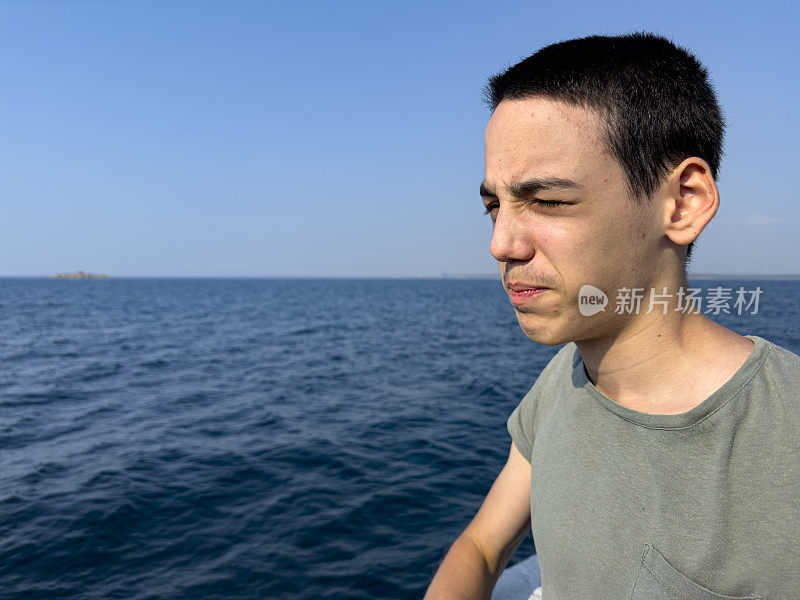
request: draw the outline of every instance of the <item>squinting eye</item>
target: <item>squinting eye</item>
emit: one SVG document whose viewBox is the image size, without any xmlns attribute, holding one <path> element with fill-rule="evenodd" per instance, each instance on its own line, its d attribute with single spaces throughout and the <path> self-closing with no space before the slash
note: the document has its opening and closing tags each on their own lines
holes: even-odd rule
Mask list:
<svg viewBox="0 0 800 600">
<path fill-rule="evenodd" d="M 485 215 L 489 215 L 492 211 L 497 209 L 499 207 L 497 203 L 490 203 L 485 209 L 483 214 Z"/>
<path fill-rule="evenodd" d="M 535 200 L 534 203 L 544 207 L 555 207 L 559 206 L 563 204 L 563 202 L 559 201 L 558 201 Z"/>
</svg>

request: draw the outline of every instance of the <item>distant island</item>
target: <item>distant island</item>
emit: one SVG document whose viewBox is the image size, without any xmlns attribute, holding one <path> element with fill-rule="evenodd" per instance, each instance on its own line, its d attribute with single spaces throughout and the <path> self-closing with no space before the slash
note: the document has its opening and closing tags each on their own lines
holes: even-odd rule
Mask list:
<svg viewBox="0 0 800 600">
<path fill-rule="evenodd" d="M 69 273 L 65 273 L 57 274 L 52 277 L 55 279 L 108 279 L 108 276 L 103 274 L 96 274 L 84 272 L 79 270 L 75 272 Z"/>
</svg>

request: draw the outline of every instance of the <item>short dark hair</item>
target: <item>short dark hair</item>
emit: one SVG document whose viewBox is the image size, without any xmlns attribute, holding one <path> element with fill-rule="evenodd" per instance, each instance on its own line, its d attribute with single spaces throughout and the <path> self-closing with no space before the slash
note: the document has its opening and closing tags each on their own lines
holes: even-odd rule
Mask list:
<svg viewBox="0 0 800 600">
<path fill-rule="evenodd" d="M 525 60 L 490 78 L 484 91 L 487 104 L 494 110 L 502 100 L 535 97 L 544 97 L 595 110 L 604 121 L 603 142 L 607 150 L 618 162 L 626 174 L 629 192 L 634 199 L 648 199 L 655 192 L 671 170 L 686 158 L 693 156 L 701 157 L 709 164 L 712 175 L 716 180 L 722 155 L 725 122 L 707 71 L 693 54 L 661 36 L 646 32 L 635 32 L 617 36 L 592 36 L 564 41 L 543 47 Z M 687 264 L 693 245 L 693 241 L 687 248 Z"/>
</svg>

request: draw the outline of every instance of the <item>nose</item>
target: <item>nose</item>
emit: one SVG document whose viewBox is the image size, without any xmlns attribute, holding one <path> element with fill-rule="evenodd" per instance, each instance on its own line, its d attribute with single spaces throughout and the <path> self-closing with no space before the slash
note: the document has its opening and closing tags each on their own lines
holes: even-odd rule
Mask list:
<svg viewBox="0 0 800 600">
<path fill-rule="evenodd" d="M 501 206 L 498 210 L 494 224 L 490 247 L 490 252 L 495 259 L 500 262 L 523 261 L 531 260 L 536 252 L 530 238 L 530 234 L 521 222 Z"/>
</svg>

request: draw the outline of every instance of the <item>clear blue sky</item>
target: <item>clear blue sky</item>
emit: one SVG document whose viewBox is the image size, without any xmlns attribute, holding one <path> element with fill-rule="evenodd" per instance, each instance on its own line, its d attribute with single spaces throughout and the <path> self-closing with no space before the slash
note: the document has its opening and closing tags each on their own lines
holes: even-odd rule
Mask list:
<svg viewBox="0 0 800 600">
<path fill-rule="evenodd" d="M 482 178 L 483 133 L 489 114 L 480 97 L 486 78 L 547 44 L 571 37 L 645 29 L 663 34 L 695 52 L 710 70 L 729 124 L 720 188 L 723 205 L 697 245 L 694 272 L 800 273 L 800 213 L 794 179 L 800 163 L 798 111 L 798 7 L 792 3 L 696 2 L 662 3 L 618 2 L 308 2 L 136 0 L 1 0 L 0 5 L 0 199 L 0 275 L 45 275 L 80 269 L 117 275 L 346 276 L 429 276 L 496 272 L 488 250 L 490 227 L 476 190 Z"/>
</svg>

